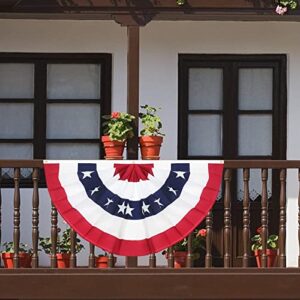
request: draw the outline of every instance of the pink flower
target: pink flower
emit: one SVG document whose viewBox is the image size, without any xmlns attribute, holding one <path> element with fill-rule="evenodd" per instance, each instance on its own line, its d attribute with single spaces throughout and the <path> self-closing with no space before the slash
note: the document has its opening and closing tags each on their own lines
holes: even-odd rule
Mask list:
<svg viewBox="0 0 300 300">
<path fill-rule="evenodd" d="M 112 112 L 111 115 L 112 118 L 117 119 L 120 117 L 120 113 L 118 112 Z"/>
<path fill-rule="evenodd" d="M 277 14 L 282 15 L 284 15 L 287 11 L 287 7 L 283 7 L 279 5 L 277 5 L 276 10 L 275 10 Z"/>
<path fill-rule="evenodd" d="M 207 233 L 207 230 L 205 229 L 200 229 L 197 235 L 197 236 L 206 237 Z"/>
</svg>

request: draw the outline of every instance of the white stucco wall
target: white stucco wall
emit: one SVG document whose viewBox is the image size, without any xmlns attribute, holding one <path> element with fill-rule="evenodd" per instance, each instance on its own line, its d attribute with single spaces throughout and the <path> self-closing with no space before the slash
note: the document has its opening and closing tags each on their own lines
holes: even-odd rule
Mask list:
<svg viewBox="0 0 300 300">
<path fill-rule="evenodd" d="M 287 159 L 300 159 L 300 142 L 298 135 L 299 119 L 298 115 L 300 108 L 298 102 L 300 98 L 300 90 L 298 82 L 300 66 L 300 23 L 266 22 L 220 22 L 208 21 L 206 22 L 153 22 L 141 29 L 140 74 L 140 103 L 158 106 L 162 108 L 160 114 L 163 120 L 166 136 L 162 154 L 163 159 L 177 159 L 177 117 L 178 81 L 177 77 L 178 53 L 235 53 L 240 54 L 283 53 L 288 55 L 288 138 Z M 121 27 L 113 22 L 103 21 L 49 21 L 27 20 L 0 20 L 0 52 L 69 52 L 88 53 L 107 52 L 113 54 L 113 69 L 112 92 L 113 110 L 126 110 L 126 44 L 126 28 Z M 297 261 L 296 252 L 298 248 L 296 240 L 297 222 L 297 173 L 289 174 L 294 183 L 288 182 L 288 265 L 296 265 Z M 43 201 L 48 201 L 47 197 L 44 192 Z"/>
</svg>

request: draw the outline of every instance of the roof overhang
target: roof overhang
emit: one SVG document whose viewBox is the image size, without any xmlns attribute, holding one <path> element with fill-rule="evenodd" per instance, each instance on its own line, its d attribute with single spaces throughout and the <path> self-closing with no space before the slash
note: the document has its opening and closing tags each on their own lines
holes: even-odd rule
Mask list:
<svg viewBox="0 0 300 300">
<path fill-rule="evenodd" d="M 186 0 L 186 4 L 179 6 L 175 0 L 0 0 L 0 18 L 35 19 L 75 19 L 98 20 L 115 20 L 124 25 L 144 25 L 153 20 L 219 20 L 238 21 L 242 20 L 247 21 L 300 21 L 300 9 L 290 10 L 287 15 L 281 16 L 277 15 L 274 10 L 276 3 L 272 0 Z"/>
</svg>

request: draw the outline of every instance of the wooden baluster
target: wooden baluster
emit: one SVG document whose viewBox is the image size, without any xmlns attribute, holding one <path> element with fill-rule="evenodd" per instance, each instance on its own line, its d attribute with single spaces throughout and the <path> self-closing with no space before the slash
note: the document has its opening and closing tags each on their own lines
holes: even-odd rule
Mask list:
<svg viewBox="0 0 300 300">
<path fill-rule="evenodd" d="M 20 182 L 20 168 L 15 168 L 14 171 L 14 222 L 13 239 L 14 247 L 13 264 L 14 268 L 18 268 L 19 266 L 19 253 L 20 233 L 20 187 L 19 189 Z"/>
<path fill-rule="evenodd" d="M 174 257 L 173 246 L 171 247 L 169 247 L 167 251 L 169 252 L 167 252 L 168 254 L 168 267 L 170 268 L 174 268 Z"/>
<path fill-rule="evenodd" d="M 71 246 L 70 265 L 71 268 L 76 268 L 77 261 L 76 254 L 76 244 L 77 234 L 72 228 L 70 231 L 70 238 Z"/>
<path fill-rule="evenodd" d="M 52 245 L 51 250 L 51 268 L 56 268 L 57 266 L 57 259 L 56 255 L 57 251 L 57 235 L 58 231 L 57 224 L 58 220 L 57 219 L 57 211 L 54 205 L 52 203 L 51 218 L 51 241 Z"/>
<path fill-rule="evenodd" d="M 211 268 L 212 266 L 212 243 L 213 229 L 212 231 L 213 225 L 213 214 L 210 210 L 206 218 L 206 231 L 207 229 L 206 236 L 206 248 L 205 263 L 205 267 L 207 268 Z"/>
<path fill-rule="evenodd" d="M 156 268 L 156 257 L 155 253 L 151 254 L 149 256 L 149 267 L 152 268 Z"/>
<path fill-rule="evenodd" d="M 91 243 L 89 243 L 89 250 L 90 248 L 89 255 L 89 268 L 95 268 L 95 246 Z"/>
<path fill-rule="evenodd" d="M 37 268 L 39 263 L 38 260 L 38 247 L 39 229 L 38 224 L 39 226 L 39 193 L 38 191 L 39 169 L 34 167 L 32 177 L 33 182 L 33 186 L 32 207 L 32 246 L 33 250 L 32 257 L 32 266 L 33 268 Z"/>
<path fill-rule="evenodd" d="M 228 268 L 231 267 L 231 232 L 232 228 L 231 225 L 231 187 L 232 171 L 231 169 L 227 169 L 226 168 L 224 177 L 225 185 L 224 207 L 224 268 Z"/>
<path fill-rule="evenodd" d="M 280 172 L 280 210 L 279 231 L 279 267 L 286 267 L 286 251 L 285 247 L 286 241 L 286 169 L 281 169 Z"/>
<path fill-rule="evenodd" d="M 0 167 L 0 244 L 1 246 L 2 238 L 2 196 L 1 187 L 2 175 L 2 171 Z M 0 268 L 1 266 L 1 259 L 0 261 Z"/>
<path fill-rule="evenodd" d="M 108 268 L 114 268 L 115 264 L 115 259 L 113 254 L 112 253 L 108 253 Z"/>
<path fill-rule="evenodd" d="M 250 211 L 249 190 L 249 185 L 250 173 L 248 168 L 247 168 L 243 170 L 244 191 L 243 204 L 243 268 L 247 268 L 249 266 L 250 246 Z"/>
<path fill-rule="evenodd" d="M 190 235 L 189 233 L 187 240 L 187 244 L 188 248 L 187 255 L 186 267 L 190 268 L 193 267 L 193 256 L 192 247 L 193 233 L 191 233 Z"/>
<path fill-rule="evenodd" d="M 298 259 L 298 265 L 300 268 L 300 185 L 299 186 L 298 203 L 298 242 L 299 246 Z M 300 182 L 300 169 L 298 169 L 298 180 L 300 184 Z"/>
<path fill-rule="evenodd" d="M 263 168 L 261 172 L 262 185 L 262 189 L 261 210 L 261 233 L 262 245 L 261 262 L 262 268 L 266 268 L 267 266 L 267 258 L 266 251 L 267 247 L 268 231 L 268 204 L 267 189 L 268 169 Z"/>
</svg>

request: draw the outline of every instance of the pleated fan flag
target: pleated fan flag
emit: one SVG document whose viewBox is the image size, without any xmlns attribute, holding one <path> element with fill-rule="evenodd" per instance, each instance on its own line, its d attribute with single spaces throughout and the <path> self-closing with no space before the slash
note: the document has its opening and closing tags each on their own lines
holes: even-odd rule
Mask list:
<svg viewBox="0 0 300 300">
<path fill-rule="evenodd" d="M 116 254 L 128 256 L 139 256 L 158 252 L 178 242 L 194 230 L 209 212 L 216 200 L 222 179 L 223 161 L 105 161 L 44 161 L 44 166 L 47 184 L 52 201 L 63 218 L 83 238 L 106 251 Z"/>
</svg>

